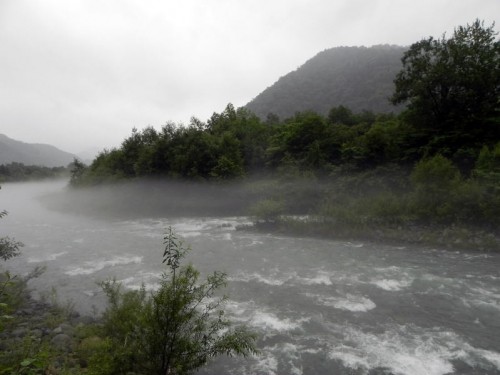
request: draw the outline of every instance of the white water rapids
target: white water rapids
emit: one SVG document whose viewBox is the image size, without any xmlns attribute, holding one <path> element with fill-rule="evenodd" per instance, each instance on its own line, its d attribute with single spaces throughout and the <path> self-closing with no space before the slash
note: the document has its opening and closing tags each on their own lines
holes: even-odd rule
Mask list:
<svg viewBox="0 0 500 375">
<path fill-rule="evenodd" d="M 165 228 L 171 225 L 179 236 L 193 248 L 188 258 L 204 275 L 216 270 L 225 271 L 229 277 L 227 312 L 235 322 L 243 322 L 258 333 L 261 355 L 245 359 L 220 358 L 199 373 L 206 374 L 401 374 L 409 375 L 480 374 L 500 374 L 500 254 L 493 254 L 423 248 L 400 247 L 369 243 L 284 237 L 236 230 L 237 225 L 247 222 L 247 218 L 146 218 L 130 220 L 106 220 L 52 211 L 42 205 L 36 197 L 65 188 L 63 182 L 39 184 L 4 184 L 0 193 L 0 209 L 8 209 L 9 215 L 0 221 L 0 236 L 7 235 L 23 242 L 22 255 L 4 264 L 21 275 L 40 265 L 46 265 L 46 272 L 30 284 L 38 295 L 49 295 L 54 287 L 59 299 L 72 301 L 78 310 L 91 314 L 94 307 L 102 309 L 104 297 L 96 282 L 115 277 L 129 288 L 137 288 L 143 283 L 148 287 L 154 287 L 161 272 L 162 239 Z"/>
</svg>

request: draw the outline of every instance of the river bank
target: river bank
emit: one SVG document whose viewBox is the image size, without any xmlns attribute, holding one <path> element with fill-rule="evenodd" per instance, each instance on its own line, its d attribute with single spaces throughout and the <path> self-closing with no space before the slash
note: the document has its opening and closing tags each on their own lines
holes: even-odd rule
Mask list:
<svg viewBox="0 0 500 375">
<path fill-rule="evenodd" d="M 32 297 L 32 291 L 24 285 L 23 281 L 18 281 L 10 291 L 10 297 L 14 297 L 14 306 L 10 306 L 10 314 L 3 317 L 5 322 L 0 333 L 0 374 L 47 374 L 56 375 L 81 373 L 87 366 L 88 358 L 85 354 L 85 347 L 86 337 L 97 322 L 96 318 L 81 315 L 69 305 L 60 305 L 54 301 L 39 300 Z"/>
<path fill-rule="evenodd" d="M 447 226 L 429 225 L 396 225 L 392 226 L 355 225 L 338 224 L 324 218 L 312 218 L 305 216 L 303 217 L 284 217 L 271 221 L 254 221 L 253 225 L 248 225 L 238 228 L 244 230 L 253 230 L 284 235 L 355 241 L 368 241 L 396 245 L 414 245 L 424 247 L 434 247 L 451 250 L 460 250 L 484 252 L 500 252 L 500 234 L 480 229 L 454 225 Z"/>
</svg>

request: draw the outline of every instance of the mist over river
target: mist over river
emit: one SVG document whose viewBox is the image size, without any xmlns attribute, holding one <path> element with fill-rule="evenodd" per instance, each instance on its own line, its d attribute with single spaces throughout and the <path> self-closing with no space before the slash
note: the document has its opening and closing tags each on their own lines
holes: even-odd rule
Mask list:
<svg viewBox="0 0 500 375">
<path fill-rule="evenodd" d="M 96 282 L 114 277 L 130 288 L 138 288 L 142 283 L 153 289 L 162 270 L 161 262 L 163 233 L 169 224 L 192 249 L 188 258 L 204 275 L 214 270 L 226 271 L 229 278 L 227 311 L 234 321 L 245 323 L 259 334 L 260 357 L 242 359 L 220 358 L 199 373 L 204 374 L 377 374 L 439 375 L 444 374 L 500 374 L 500 254 L 391 246 L 382 244 L 285 237 L 237 230 L 235 226 L 249 222 L 245 217 L 222 217 L 174 218 L 164 217 L 113 219 L 55 211 L 44 205 L 39 198 L 49 193 L 66 194 L 66 181 L 40 183 L 4 184 L 0 193 L 0 209 L 6 209 L 10 214 L 0 221 L 0 236 L 9 236 L 23 242 L 22 255 L 5 263 L 13 272 L 25 274 L 36 266 L 47 266 L 46 272 L 30 283 L 36 294 L 49 296 L 54 287 L 60 301 L 71 300 L 77 310 L 87 314 L 102 310 L 105 299 Z"/>
</svg>

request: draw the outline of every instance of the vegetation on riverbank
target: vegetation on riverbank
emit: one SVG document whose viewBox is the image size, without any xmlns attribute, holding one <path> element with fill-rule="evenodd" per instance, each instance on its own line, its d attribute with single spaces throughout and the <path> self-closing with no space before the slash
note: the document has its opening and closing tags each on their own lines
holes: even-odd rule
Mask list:
<svg viewBox="0 0 500 375">
<path fill-rule="evenodd" d="M 294 234 L 332 238 L 366 239 L 383 242 L 410 243 L 456 249 L 491 251 L 500 251 L 500 203 L 497 184 L 480 183 L 476 177 L 464 178 L 448 159 L 439 155 L 419 162 L 411 172 L 389 168 L 357 174 L 339 174 L 328 183 L 307 185 L 303 180 L 300 184 L 295 180 L 275 184 L 281 187 L 250 208 L 257 228 Z M 307 212 L 301 211 L 303 205 L 315 207 Z M 482 171 L 474 169 L 473 177 Z"/>
</svg>

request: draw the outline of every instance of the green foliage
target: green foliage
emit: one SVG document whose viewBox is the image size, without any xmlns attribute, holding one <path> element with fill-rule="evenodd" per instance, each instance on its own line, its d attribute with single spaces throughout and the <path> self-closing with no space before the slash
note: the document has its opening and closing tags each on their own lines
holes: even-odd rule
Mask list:
<svg viewBox="0 0 500 375">
<path fill-rule="evenodd" d="M 477 159 L 474 171 L 474 176 L 487 185 L 493 189 L 499 191 L 500 189 L 500 141 L 491 149 L 485 145 L 481 150 Z"/>
<path fill-rule="evenodd" d="M 8 353 L 8 359 L 0 354 L 0 374 L 19 375 L 38 375 L 46 374 L 54 356 L 54 352 L 47 343 L 42 343 L 27 334 L 23 340 L 19 342 L 14 346 L 9 348 Z"/>
<path fill-rule="evenodd" d="M 405 224 L 410 220 L 411 214 L 406 196 L 411 189 L 407 183 L 407 171 L 397 166 L 398 165 L 389 165 L 375 169 L 357 173 L 337 171 L 332 175 L 332 181 L 329 185 L 328 191 L 324 196 L 323 202 L 318 207 L 317 213 L 328 222 L 334 223 L 334 228 L 340 227 L 361 229 L 373 226 Z"/>
<path fill-rule="evenodd" d="M 276 129 L 270 140 L 270 145 L 267 151 L 269 166 L 287 174 L 295 168 L 299 175 L 301 171 L 311 171 L 320 175 L 328 174 L 333 165 L 353 163 L 352 164 L 363 168 L 379 163 L 385 162 L 385 157 L 378 157 L 369 163 L 362 163 L 379 150 L 367 151 L 366 142 L 361 138 L 375 125 L 366 110 L 363 114 L 354 114 L 344 106 L 332 108 L 329 120 L 313 112 L 298 113 Z M 400 137 L 394 137 L 391 143 L 397 143 Z"/>
<path fill-rule="evenodd" d="M 70 185 L 73 186 L 77 186 L 82 183 L 81 182 L 83 176 L 87 168 L 87 166 L 79 160 L 75 157 L 74 159 L 71 166 L 69 167 L 71 168 L 70 173 L 71 174 L 70 181 Z"/>
<path fill-rule="evenodd" d="M 0 256 L 4 261 L 16 256 L 19 255 L 19 250 L 23 245 L 22 243 L 14 240 L 9 237 L 3 237 L 1 238 L 0 239 Z"/>
<path fill-rule="evenodd" d="M 137 291 L 121 291 L 121 285 L 115 281 L 108 281 L 101 284 L 108 298 L 109 306 L 103 316 L 102 338 L 88 339 L 82 348 L 89 358 L 89 373 L 102 374 L 123 374 L 129 372 L 140 374 L 188 374 L 203 366 L 209 359 L 223 354 L 230 355 L 247 355 L 257 353 L 254 344 L 255 336 L 243 327 L 232 328 L 230 322 L 225 316 L 223 306 L 227 297 L 217 297 L 218 290 L 226 285 L 226 274 L 215 272 L 207 277 L 205 282 L 199 283 L 199 273 L 192 265 L 182 266 L 181 262 L 188 251 L 169 228 L 165 237 L 163 259 L 166 269 L 162 276 L 159 289 L 148 294 L 144 288 Z"/>
<path fill-rule="evenodd" d="M 352 111 L 348 108 L 342 105 L 331 108 L 328 114 L 328 121 L 332 124 L 342 124 L 350 126 L 350 125 L 354 125 L 358 122 Z"/>
<path fill-rule="evenodd" d="M 271 199 L 266 199 L 255 203 L 249 210 L 251 216 L 253 216 L 257 222 L 263 222 L 265 223 L 276 222 L 285 211 L 285 206 L 283 202 Z"/>
<path fill-rule="evenodd" d="M 440 155 L 435 155 L 434 157 L 422 160 L 417 163 L 411 175 L 411 180 L 415 189 L 415 210 L 422 216 L 428 219 L 438 220 L 447 219 L 453 214 L 453 193 L 460 183 L 460 173 L 457 167 L 454 166 L 450 160 Z"/>
<path fill-rule="evenodd" d="M 417 163 L 411 175 L 411 179 L 417 190 L 421 191 L 423 195 L 437 195 L 446 194 L 456 186 L 460 179 L 460 174 L 458 169 L 454 166 L 450 160 L 439 154 L 427 159 L 424 159 Z"/>
<path fill-rule="evenodd" d="M 260 122 L 258 118 L 242 109 L 236 110 L 230 105 L 220 114 L 214 114 L 208 122 L 204 123 L 194 117 L 188 127 L 168 123 L 159 131 L 149 127 L 141 131 L 133 129 L 131 136 L 124 140 L 120 148 L 101 152 L 86 171 L 85 169 L 78 180 L 82 184 L 94 184 L 144 176 L 161 176 L 199 180 L 206 180 L 210 179 L 225 180 L 243 176 L 248 171 L 262 168 L 265 163 L 265 153 L 268 136 L 268 127 Z"/>
<path fill-rule="evenodd" d="M 5 323 L 12 319 L 11 313 L 12 305 L 11 296 L 9 292 L 9 288 L 13 285 L 13 281 L 10 273 L 7 271 L 0 275 L 0 333 L 4 330 Z"/>
<path fill-rule="evenodd" d="M 417 130 L 417 142 L 422 146 L 432 147 L 432 153 L 444 148 L 449 148 L 452 153 L 463 147 L 480 147 L 484 141 L 498 140 L 500 133 L 497 120 L 499 108 L 500 66 L 500 41 L 496 40 L 493 26 L 485 27 L 483 22 L 477 20 L 470 25 L 457 27 L 451 38 L 434 39 L 430 37 L 413 44 L 402 58 L 403 68 L 398 74 L 395 80 L 396 89 L 392 98 L 393 103 L 408 103 L 408 112 L 406 117 Z"/>
<path fill-rule="evenodd" d="M 362 169 L 373 168 L 390 163 L 398 163 L 405 164 L 404 153 L 404 147 L 406 143 L 408 129 L 404 123 L 394 120 L 377 121 L 370 126 L 367 130 L 356 137 L 352 137 L 351 140 L 343 144 L 342 149 L 342 155 L 344 163 L 350 163 Z"/>
<path fill-rule="evenodd" d="M 4 323 L 12 318 L 9 314 L 12 307 L 10 295 L 8 290 L 13 284 L 12 278 L 9 272 L 7 271 L 0 274 L 0 332 L 3 331 Z M 5 261 L 20 254 L 18 249 L 23 245 L 19 242 L 14 241 L 8 237 L 2 237 L 0 240 L 0 258 Z M 4 210 L 0 212 L 0 219 L 7 215 L 7 212 Z"/>
<path fill-rule="evenodd" d="M 14 284 L 14 279 L 8 271 L 6 271 L 0 274 L 0 333 L 3 329 L 3 323 L 11 318 L 9 314 L 13 306 L 12 301 L 12 296 L 9 290 Z M 0 240 L 0 259 L 6 261 L 20 254 L 20 248 L 23 244 L 8 237 L 2 237 Z M 7 215 L 7 212 L 4 210 L 0 212 L 0 219 Z"/>
</svg>

